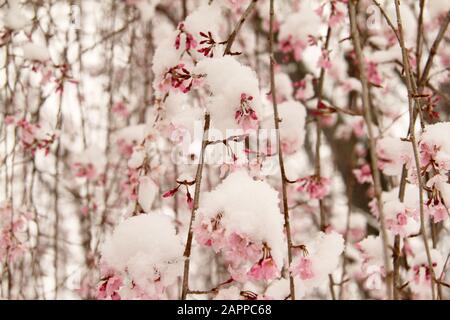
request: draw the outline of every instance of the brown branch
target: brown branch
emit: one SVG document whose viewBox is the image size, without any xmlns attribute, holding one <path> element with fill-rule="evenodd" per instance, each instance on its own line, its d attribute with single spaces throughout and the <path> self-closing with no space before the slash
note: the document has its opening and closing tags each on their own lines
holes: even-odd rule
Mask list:
<svg viewBox="0 0 450 320">
<path fill-rule="evenodd" d="M 229 55 L 234 54 L 231 52 L 231 48 L 242 26 L 248 17 L 252 12 L 256 6 L 258 0 L 251 0 L 250 4 L 248 6 L 239 20 L 234 29 L 226 41 L 227 44 L 223 55 Z"/>
<path fill-rule="evenodd" d="M 350 0 L 349 3 L 349 12 L 352 38 L 358 63 L 361 85 L 362 83 L 362 98 L 365 120 L 369 138 L 369 150 L 373 177 L 375 197 L 376 197 L 380 220 L 380 232 L 382 240 L 383 248 L 384 267 L 387 275 L 386 280 L 386 291 L 388 299 L 392 298 L 390 279 L 391 268 L 390 263 L 390 259 L 388 239 L 385 225 L 384 210 L 381 196 L 382 190 L 380 173 L 377 167 L 378 161 L 378 157 L 376 153 L 376 143 L 372 125 L 373 122 L 370 108 L 369 87 L 364 64 L 364 57 L 361 45 L 361 41 L 358 28 L 357 29 L 356 10 L 356 1 Z"/>
<path fill-rule="evenodd" d="M 431 89 L 434 93 L 438 95 L 448 104 L 450 104 L 450 96 L 441 90 L 435 87 L 429 82 L 427 82 L 427 87 Z"/>
<path fill-rule="evenodd" d="M 398 33 L 393 23 L 382 6 L 381 5 L 377 0 L 372 0 L 374 4 L 378 7 L 381 13 L 390 27 L 394 33 L 397 39 L 400 40 Z"/>
<path fill-rule="evenodd" d="M 315 174 L 317 177 L 321 177 L 321 155 L 320 150 L 322 142 L 322 132 L 320 124 L 320 117 L 317 117 L 316 122 L 316 135 L 315 158 Z M 324 67 L 321 67 L 320 72 L 316 95 L 319 105 L 322 101 L 323 88 L 325 77 L 325 73 L 326 71 Z M 323 199 L 319 199 L 320 225 L 320 229 L 323 233 L 326 230 L 328 223 L 323 201 Z M 334 290 L 334 281 L 331 274 L 329 274 L 329 287 L 332 300 L 336 300 L 336 296 Z M 328 51 L 331 35 L 332 30 L 330 26 L 328 26 L 325 43 L 323 50 Z M 330 17 L 334 14 L 334 9 L 333 5 Z"/>
<path fill-rule="evenodd" d="M 401 48 L 408 94 L 410 120 L 409 133 L 414 155 L 414 159 L 418 178 L 420 209 L 420 229 L 422 236 L 432 279 L 435 279 L 434 270 L 432 265 L 432 261 L 426 233 L 425 224 L 424 204 L 423 193 L 423 182 L 421 176 L 421 170 L 415 132 L 415 120 L 413 103 L 414 104 L 413 98 L 417 93 L 415 90 L 411 73 L 411 70 L 408 57 L 408 53 L 406 48 L 403 33 L 403 27 L 400 10 L 400 0 L 395 0 L 396 13 L 397 19 L 398 31 L 400 39 L 399 44 Z M 435 299 L 435 294 L 433 280 L 431 282 L 431 288 L 432 298 Z M 426 76 L 427 72 L 425 68 L 423 76 Z"/>
<path fill-rule="evenodd" d="M 204 163 L 205 150 L 208 144 L 208 133 L 210 125 L 210 114 L 206 112 L 204 120 L 204 126 L 202 143 L 202 147 L 199 159 L 199 163 L 197 167 L 196 177 L 195 179 L 196 183 L 193 204 L 189 226 L 187 239 L 184 254 L 185 261 L 184 262 L 184 268 L 182 286 L 182 290 L 181 299 L 185 300 L 189 290 L 189 279 L 190 259 L 193 236 L 193 232 L 192 227 L 196 212 L 198 208 L 199 204 L 202 175 Z"/>
<path fill-rule="evenodd" d="M 118 29 L 109 33 L 91 46 L 85 48 L 81 51 L 81 55 L 83 55 L 88 52 L 94 49 L 99 45 L 120 34 L 128 30 L 129 26 L 133 23 L 139 20 L 139 16 L 135 16 L 134 18 L 126 22 L 125 25 Z"/>
<path fill-rule="evenodd" d="M 270 18 L 269 41 L 270 71 L 270 84 L 273 104 L 274 116 L 274 124 L 276 132 L 277 144 L 280 170 L 281 174 L 283 208 L 283 210 L 287 240 L 288 262 L 288 269 L 292 262 L 292 240 L 289 217 L 289 210 L 287 196 L 287 185 L 286 180 L 287 180 L 284 163 L 283 155 L 281 145 L 281 141 L 279 124 L 282 120 L 279 118 L 276 93 L 275 72 L 275 63 L 276 63 L 274 55 L 274 0 L 270 0 Z M 295 300 L 295 289 L 294 280 L 291 273 L 289 271 L 290 294 L 291 300 Z"/>
<path fill-rule="evenodd" d="M 441 26 L 437 36 L 433 43 L 424 69 L 420 78 L 419 85 L 419 87 L 421 87 L 426 83 L 428 76 L 429 73 L 433 64 L 433 60 L 436 54 L 437 54 L 438 48 L 445 35 L 447 29 L 450 22 L 450 10 L 449 10 L 443 23 Z"/>
<path fill-rule="evenodd" d="M 420 78 L 421 64 L 422 53 L 423 41 L 423 16 L 424 12 L 425 0 L 420 0 L 420 10 L 419 14 L 417 31 L 416 42 L 416 61 L 417 65 L 416 67 L 417 73 L 416 77 L 418 82 Z"/>
</svg>

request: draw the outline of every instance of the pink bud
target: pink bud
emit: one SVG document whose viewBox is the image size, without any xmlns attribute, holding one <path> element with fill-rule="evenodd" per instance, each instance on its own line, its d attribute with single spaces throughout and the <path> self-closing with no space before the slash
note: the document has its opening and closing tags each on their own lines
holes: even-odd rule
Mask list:
<svg viewBox="0 0 450 320">
<path fill-rule="evenodd" d="M 166 198 L 174 196 L 177 192 L 180 186 L 177 186 L 177 187 L 164 193 L 162 196 L 164 198 Z"/>
</svg>

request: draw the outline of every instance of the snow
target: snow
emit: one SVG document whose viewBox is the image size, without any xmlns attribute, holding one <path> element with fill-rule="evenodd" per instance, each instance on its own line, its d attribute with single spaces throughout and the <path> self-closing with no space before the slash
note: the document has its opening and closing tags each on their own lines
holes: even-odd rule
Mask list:
<svg viewBox="0 0 450 320">
<path fill-rule="evenodd" d="M 291 14 L 284 20 L 280 27 L 279 36 L 280 39 L 286 39 L 292 36 L 296 40 L 300 40 L 304 42 L 307 42 L 309 34 L 310 35 L 316 36 L 320 30 L 320 26 L 321 20 L 315 10 L 318 6 L 316 6 L 306 3 L 308 1 L 304 1 L 299 11 Z"/>
<path fill-rule="evenodd" d="M 307 60 L 307 65 L 314 65 L 317 61 L 318 52 L 319 48 L 309 46 L 310 37 L 316 39 L 320 35 L 321 29 L 321 19 L 316 10 L 320 7 L 313 1 L 302 1 L 299 10 L 294 11 L 283 20 L 279 28 L 279 39 L 281 50 L 285 53 L 292 52 L 296 61 L 304 59 Z M 313 58 L 314 62 L 309 58 Z"/>
<path fill-rule="evenodd" d="M 161 213 L 152 212 L 128 218 L 117 226 L 112 235 L 104 244 L 102 248 L 102 261 L 117 274 L 124 278 L 129 283 L 122 288 L 120 293 L 123 298 L 134 298 L 142 292 L 145 297 L 153 299 L 160 298 L 166 288 L 174 284 L 176 280 L 182 273 L 183 249 L 180 236 L 176 235 L 174 226 L 170 217 Z M 135 289 L 133 284 L 138 285 Z"/>
<path fill-rule="evenodd" d="M 251 106 L 255 112 L 259 119 L 261 115 L 261 103 L 258 78 L 255 72 L 249 67 L 242 64 L 233 57 L 229 56 L 225 57 L 206 59 L 199 62 L 194 70 L 194 74 L 204 74 L 204 84 L 212 95 L 208 98 L 206 106 L 211 115 L 211 121 L 212 127 L 220 130 L 227 136 L 234 134 L 226 131 L 241 129 L 235 119 L 236 111 L 239 109 L 242 93 L 252 97 Z"/>
<path fill-rule="evenodd" d="M 423 250 L 417 250 L 418 253 L 411 259 L 410 264 L 411 267 L 407 273 L 407 278 L 416 299 L 431 299 L 430 286 L 430 275 L 429 271 L 427 255 L 423 248 L 420 248 Z M 441 275 L 444 264 L 444 260 L 441 253 L 435 249 L 431 249 L 430 252 L 431 260 L 434 265 L 433 268 L 434 274 L 438 277 Z"/>
<path fill-rule="evenodd" d="M 401 174 L 402 168 L 404 163 L 411 160 L 413 151 L 410 143 L 405 141 L 400 140 L 400 138 L 385 137 L 378 140 L 377 145 L 377 151 L 380 161 L 379 166 L 383 173 L 387 175 L 393 176 Z"/>
<path fill-rule="evenodd" d="M 146 176 L 143 176 L 139 178 L 139 180 L 138 203 L 144 211 L 145 212 L 150 212 L 153 203 L 156 196 L 158 192 L 159 188 L 157 185 L 150 177 Z"/>
<path fill-rule="evenodd" d="M 358 243 L 358 246 L 362 252 L 365 261 L 372 265 L 377 265 L 381 266 L 384 265 L 383 254 L 383 247 L 381 238 L 378 236 L 370 235 L 363 240 Z"/>
<path fill-rule="evenodd" d="M 313 240 L 306 245 L 308 253 L 304 256 L 300 255 L 293 259 L 291 266 L 291 273 L 295 270 L 297 264 L 299 264 L 301 259 L 307 259 L 310 263 L 310 274 L 306 277 L 296 277 L 296 279 L 300 296 L 303 296 L 315 288 L 318 288 L 328 280 L 328 275 L 333 273 L 336 269 L 338 267 L 341 255 L 344 249 L 344 241 L 343 236 L 335 232 L 327 233 L 320 232 Z"/>
<path fill-rule="evenodd" d="M 214 2 L 210 5 L 206 4 L 201 5 L 197 9 L 187 16 L 184 23 L 185 29 L 188 32 L 193 36 L 197 43 L 198 48 L 192 51 L 193 57 L 197 60 L 205 59 L 205 56 L 197 51 L 197 49 L 201 47 L 200 42 L 203 38 L 200 36 L 200 32 L 206 33 L 211 32 L 213 39 L 217 42 L 221 42 L 220 33 L 220 28 L 224 21 L 220 5 Z M 219 57 L 222 54 L 224 47 L 220 46 L 216 46 L 214 54 Z"/>
<path fill-rule="evenodd" d="M 137 0 L 139 1 L 135 4 L 139 11 L 140 11 L 140 15 L 141 19 L 145 22 L 149 22 L 154 16 L 156 7 L 159 4 L 160 0 Z"/>
<path fill-rule="evenodd" d="M 45 62 L 49 60 L 50 60 L 50 54 L 47 48 L 41 45 L 31 42 L 22 45 L 21 48 L 23 51 L 24 58 L 28 60 L 41 62 Z"/>
<path fill-rule="evenodd" d="M 180 52 L 175 49 L 174 45 L 176 37 L 176 31 L 172 31 L 165 39 L 158 43 L 158 45 L 153 56 L 152 65 L 152 71 L 155 76 L 153 83 L 153 87 L 157 95 L 157 97 L 161 99 L 165 93 L 161 94 L 160 90 L 159 85 L 162 81 L 167 70 L 172 67 L 178 64 L 180 60 Z"/>
<path fill-rule="evenodd" d="M 122 128 L 118 130 L 112 134 L 113 138 L 113 141 L 117 142 L 121 140 L 125 141 L 128 143 L 142 142 L 148 133 L 149 132 L 149 128 L 144 124 L 141 124 L 137 125 L 132 125 Z"/>
<path fill-rule="evenodd" d="M 287 154 L 291 154 L 299 150 L 303 145 L 305 138 L 306 109 L 302 103 L 292 100 L 288 100 L 278 105 L 278 111 L 281 122 L 279 122 L 281 143 L 283 144 L 284 150 Z M 264 127 L 268 129 L 273 129 L 274 125 L 273 116 L 265 120 Z"/>
<path fill-rule="evenodd" d="M 450 122 L 438 122 L 438 123 L 426 126 L 421 136 L 421 143 L 426 144 L 430 146 L 436 146 L 439 150 L 439 152 L 444 152 L 448 155 L 450 155 L 450 142 L 448 138 L 450 131 Z"/>
<path fill-rule="evenodd" d="M 382 195 L 383 206 L 386 224 L 388 229 L 395 234 L 399 234 L 404 237 L 418 233 L 420 226 L 418 218 L 420 208 L 419 195 L 419 190 L 417 186 L 409 184 L 405 185 L 405 194 L 403 204 L 399 199 L 399 187 L 394 188 L 388 192 L 383 192 Z M 407 219 L 402 222 L 399 220 L 399 215 Z M 374 212 L 377 217 L 378 217 L 378 213 Z M 376 207 L 372 208 L 377 211 Z"/>
<path fill-rule="evenodd" d="M 279 198 L 278 192 L 271 187 L 267 182 L 253 180 L 245 171 L 241 170 L 232 173 L 218 186 L 212 191 L 203 195 L 200 207 L 196 219 L 196 223 L 200 223 L 203 218 L 214 218 L 219 212 L 223 213 L 221 223 L 225 226 L 227 234 L 235 232 L 249 236 L 254 241 L 266 242 L 271 249 L 272 256 L 279 267 L 283 265 L 283 255 L 285 248 L 285 244 L 283 232 L 283 218 L 280 212 L 279 205 Z"/>
<path fill-rule="evenodd" d="M 113 234 L 104 244 L 102 251 L 102 257 L 107 264 L 117 270 L 125 271 L 131 261 L 139 255 L 148 255 L 148 265 L 166 263 L 170 261 L 179 260 L 182 258 L 182 247 L 179 236 L 175 235 L 175 229 L 170 218 L 166 215 L 155 213 L 143 214 L 126 219 L 116 227 Z"/>
<path fill-rule="evenodd" d="M 9 0 L 8 3 L 9 7 L 4 14 L 2 19 L 4 26 L 15 31 L 20 31 L 32 23 L 31 19 L 27 16 L 22 8 L 20 8 L 19 1 L 15 0 L 13 1 Z"/>
<path fill-rule="evenodd" d="M 277 99 L 283 98 L 283 100 L 291 100 L 292 98 L 294 89 L 293 88 L 293 84 L 288 74 L 281 72 L 275 74 L 275 79 L 276 89 Z"/>
<path fill-rule="evenodd" d="M 144 148 L 141 146 L 137 146 L 133 148 L 133 152 L 129 160 L 128 161 L 128 167 L 132 169 L 136 169 L 142 166 L 146 156 L 146 152 Z"/>
</svg>

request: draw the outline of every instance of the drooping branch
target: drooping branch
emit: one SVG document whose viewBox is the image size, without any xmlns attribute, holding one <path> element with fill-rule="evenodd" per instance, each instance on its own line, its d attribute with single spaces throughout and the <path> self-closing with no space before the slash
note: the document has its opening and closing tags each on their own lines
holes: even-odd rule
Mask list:
<svg viewBox="0 0 450 320">
<path fill-rule="evenodd" d="M 224 56 L 227 55 L 234 54 L 231 50 L 233 44 L 242 26 L 246 20 L 253 11 L 256 6 L 258 0 L 251 0 L 250 4 L 248 6 L 239 20 L 234 29 L 226 41 L 226 46 L 224 52 Z"/>
<path fill-rule="evenodd" d="M 288 262 L 289 266 L 291 265 L 293 257 L 292 254 L 292 241 L 287 193 L 287 180 L 281 143 L 280 130 L 279 124 L 281 121 L 278 112 L 275 77 L 275 69 L 274 44 L 274 0 L 270 0 L 270 18 L 269 41 L 270 71 L 270 85 L 273 104 L 274 118 L 274 124 L 276 132 L 277 145 L 278 157 L 281 175 L 283 211 L 285 228 L 287 239 Z M 295 300 L 295 289 L 294 280 L 289 271 L 290 294 L 291 300 Z"/>
<path fill-rule="evenodd" d="M 419 189 L 420 215 L 420 230 L 423 240 L 431 276 L 431 288 L 432 298 L 435 299 L 434 283 L 435 279 L 434 270 L 432 264 L 432 262 L 425 225 L 424 200 L 423 195 L 424 189 L 421 171 L 421 167 L 420 163 L 415 129 L 414 103 L 413 98 L 417 93 L 413 85 L 413 80 L 407 51 L 405 44 L 403 33 L 403 27 L 400 9 L 400 1 L 396 0 L 395 2 L 398 30 L 400 40 L 399 42 L 402 52 L 402 56 L 408 93 L 409 117 L 410 124 L 409 125 L 409 137 L 413 150 Z M 428 74 L 426 67 L 423 75 Z"/>
<path fill-rule="evenodd" d="M 322 174 L 321 165 L 321 155 L 320 151 L 322 143 L 322 133 L 319 115 L 316 119 L 316 135 L 315 158 L 315 173 L 316 177 L 320 178 Z M 323 65 L 320 69 L 320 73 L 317 87 L 316 92 L 317 97 L 318 105 L 322 105 L 323 88 L 325 77 L 326 70 Z M 319 199 L 320 225 L 321 232 L 325 232 L 328 224 L 323 199 Z M 328 26 L 325 43 L 322 49 L 327 55 L 330 42 L 331 36 L 332 31 L 331 26 Z M 331 296 L 333 300 L 336 300 L 336 297 L 334 289 L 334 281 L 332 276 L 330 273 L 329 278 L 329 287 Z M 334 13 L 334 7 L 332 7 L 330 18 Z"/>
<path fill-rule="evenodd" d="M 383 247 L 383 258 L 386 277 L 386 292 L 388 299 L 392 299 L 391 282 L 391 269 L 390 262 L 389 245 L 385 223 L 385 219 L 382 198 L 382 190 L 380 173 L 377 167 L 378 161 L 378 157 L 376 153 L 376 143 L 372 125 L 373 124 L 371 111 L 370 108 L 369 87 L 364 62 L 364 55 L 362 50 L 361 41 L 356 18 L 356 5 L 357 1 L 350 0 L 348 5 L 350 20 L 351 34 L 354 47 L 359 70 L 359 75 L 362 86 L 362 100 L 364 113 L 364 117 L 368 133 L 370 158 L 372 171 L 375 197 L 377 201 L 377 206 L 379 214 L 380 224 L 380 231 Z"/>
<path fill-rule="evenodd" d="M 426 63 L 419 82 L 418 86 L 420 87 L 424 86 L 428 78 L 429 73 L 433 64 L 434 59 L 436 55 L 440 44 L 444 38 L 445 35 L 448 27 L 450 23 L 450 10 L 448 10 L 444 20 L 440 28 L 437 36 L 433 43 Z"/>
<path fill-rule="evenodd" d="M 380 11 L 383 16 L 398 40 L 399 40 L 399 36 L 397 31 L 392 21 L 389 17 L 384 9 L 380 3 L 376 0 L 372 0 L 374 4 L 378 7 Z"/>
<path fill-rule="evenodd" d="M 206 113 L 204 119 L 204 125 L 203 132 L 202 145 L 200 153 L 199 162 L 197 166 L 197 170 L 195 180 L 195 189 L 190 221 L 188 230 L 188 234 L 185 247 L 184 254 L 185 261 L 184 262 L 182 289 L 181 299 L 184 300 L 186 299 L 189 289 L 189 280 L 190 260 L 193 237 L 193 232 L 192 227 L 196 212 L 199 206 L 200 195 L 202 176 L 204 165 L 205 150 L 208 145 L 208 133 L 210 126 L 210 117 L 209 113 Z"/>
</svg>

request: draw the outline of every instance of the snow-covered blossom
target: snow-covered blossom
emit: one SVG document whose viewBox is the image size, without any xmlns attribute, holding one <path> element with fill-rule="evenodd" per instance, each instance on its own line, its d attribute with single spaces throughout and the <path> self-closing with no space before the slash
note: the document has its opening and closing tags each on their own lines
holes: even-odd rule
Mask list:
<svg viewBox="0 0 450 320">
<path fill-rule="evenodd" d="M 415 255 L 410 263 L 411 268 L 410 268 L 407 276 L 411 287 L 413 291 L 418 299 L 430 298 L 431 275 L 431 271 L 429 266 L 427 257 L 426 253 L 423 251 Z M 442 270 L 444 262 L 442 256 L 438 250 L 432 249 L 430 251 L 432 268 L 435 275 L 439 276 Z"/>
<path fill-rule="evenodd" d="M 370 235 L 364 239 L 358 243 L 357 242 L 357 247 L 361 253 L 363 260 L 363 268 L 367 269 L 368 267 L 375 266 L 380 267 L 380 271 L 384 273 L 383 250 L 383 246 L 382 241 L 380 236 Z"/>
<path fill-rule="evenodd" d="M 279 36 L 280 42 L 280 48 L 283 53 L 292 53 L 296 61 L 303 59 L 302 58 L 303 53 L 308 46 L 311 37 L 316 38 L 319 34 L 321 20 L 320 16 L 316 13 L 314 6 L 310 3 L 304 2 L 298 12 L 294 12 L 287 17 L 280 26 Z"/>
<path fill-rule="evenodd" d="M 261 119 L 261 101 L 259 87 L 259 83 L 255 73 L 251 68 L 240 63 L 233 57 L 226 56 L 225 57 L 206 59 L 199 62 L 194 70 L 194 73 L 204 75 L 203 84 L 212 94 L 207 101 L 207 109 L 211 115 L 211 126 L 220 130 L 225 134 L 229 131 L 239 129 L 245 131 L 258 128 L 258 119 Z M 234 134 L 230 132 L 227 136 Z"/>
<path fill-rule="evenodd" d="M 17 210 L 17 208 L 13 209 L 11 204 L 9 201 L 0 202 L 0 260 L 8 263 L 12 263 L 22 257 L 27 250 L 26 236 L 27 226 L 27 221 L 32 217 L 31 213 L 26 210 Z M 14 209 L 15 214 L 12 213 Z"/>
<path fill-rule="evenodd" d="M 210 6 L 205 4 L 200 6 L 190 14 L 188 15 L 183 24 L 186 34 L 185 39 L 191 38 L 190 42 L 192 47 L 198 50 L 192 50 L 191 53 L 196 60 L 200 60 L 211 55 L 207 55 L 203 52 L 199 51 L 199 47 L 203 47 L 202 41 L 206 39 L 203 35 L 208 35 L 210 39 L 214 39 L 216 42 L 220 42 L 221 30 L 221 26 L 223 22 L 222 11 L 221 6 L 213 2 Z M 214 52 L 222 49 L 215 46 L 208 52 L 214 56 Z M 186 40 L 187 45 L 190 43 Z M 187 46 L 185 50 L 189 50 Z"/>
<path fill-rule="evenodd" d="M 400 174 L 404 163 L 409 163 L 412 159 L 412 152 L 413 152 L 411 144 L 398 138 L 385 137 L 377 141 L 377 152 L 379 161 L 378 166 L 386 175 L 396 175 Z"/>
<path fill-rule="evenodd" d="M 448 176 L 438 174 L 433 177 L 427 181 L 427 185 L 426 186 L 428 190 L 429 198 L 426 204 L 426 211 L 428 215 L 432 217 L 435 223 L 448 219 L 450 213 L 448 207 L 449 202 L 450 204 L 450 185 L 448 182 Z"/>
<path fill-rule="evenodd" d="M 110 291 L 108 285 L 123 298 L 127 299 L 142 296 L 152 299 L 161 299 L 167 296 L 167 288 L 174 284 L 181 273 L 182 251 L 181 238 L 175 234 L 175 229 L 169 217 L 161 213 L 152 212 L 144 214 L 129 218 L 121 223 L 104 245 L 102 251 L 102 261 L 115 272 L 113 278 L 106 273 L 107 284 L 102 283 L 99 289 L 102 297 L 111 298 L 116 297 L 103 293 Z M 123 283 L 119 291 L 116 289 Z"/>
<path fill-rule="evenodd" d="M 305 294 L 311 290 L 320 286 L 328 279 L 328 275 L 333 273 L 338 266 L 340 256 L 344 249 L 344 239 L 340 234 L 334 232 L 330 233 L 319 233 L 316 238 L 309 243 L 305 245 L 306 250 L 294 258 L 290 267 L 290 271 L 294 277 L 298 277 L 298 284 L 303 294 Z"/>
<path fill-rule="evenodd" d="M 258 280 L 271 280 L 279 276 L 280 269 L 283 265 L 283 224 L 278 205 L 278 194 L 266 182 L 253 180 L 245 171 L 237 171 L 232 173 L 214 190 L 202 196 L 202 203 L 199 209 L 194 225 L 194 232 L 195 238 L 201 245 L 211 247 L 217 252 L 222 254 L 233 277 L 238 281 L 248 278 Z M 235 185 L 240 185 L 243 189 L 239 190 Z M 271 227 L 270 231 L 266 228 L 269 224 Z M 256 196 L 259 201 L 254 201 Z"/>
<path fill-rule="evenodd" d="M 419 209 L 420 204 L 418 200 L 419 190 L 415 185 L 407 185 L 405 188 L 404 202 L 399 201 L 399 188 L 393 188 L 391 191 L 382 193 L 382 197 L 386 228 L 395 235 L 400 235 L 404 237 L 410 235 L 418 233 L 419 229 Z M 375 199 L 371 209 L 374 215 L 378 217 L 378 210 L 375 204 L 376 200 Z"/>
<path fill-rule="evenodd" d="M 29 151 L 33 154 L 39 149 L 43 149 L 47 154 L 49 151 L 49 149 L 54 140 L 55 136 L 55 133 L 50 133 L 38 124 L 31 123 L 24 119 L 17 122 L 17 126 L 20 128 L 19 133 L 21 142 L 25 150 Z"/>
<path fill-rule="evenodd" d="M 361 167 L 353 170 L 353 174 L 354 174 L 357 181 L 361 184 L 368 183 L 372 183 L 373 181 L 371 169 L 369 164 L 363 164 Z"/>
<path fill-rule="evenodd" d="M 427 126 L 421 136 L 419 144 L 422 168 L 426 171 L 434 170 L 438 173 L 444 174 L 450 171 L 450 144 L 447 138 L 446 138 L 450 132 L 450 122 L 442 122 Z"/>
</svg>

